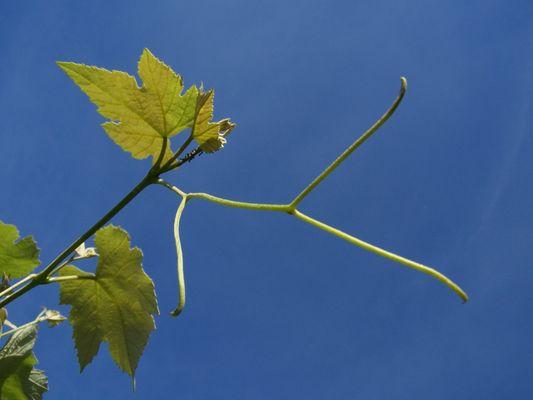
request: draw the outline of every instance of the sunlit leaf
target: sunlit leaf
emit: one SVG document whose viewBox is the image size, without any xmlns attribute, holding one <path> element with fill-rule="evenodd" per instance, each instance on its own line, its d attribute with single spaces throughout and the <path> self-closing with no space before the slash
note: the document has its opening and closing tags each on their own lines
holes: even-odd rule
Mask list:
<svg viewBox="0 0 533 400">
<path fill-rule="evenodd" d="M 164 138 L 170 138 L 184 129 L 192 127 L 196 107 L 197 89 L 193 86 L 182 95 L 183 85 L 182 78 L 154 56 L 149 50 L 145 49 L 139 61 L 138 72 L 144 86 L 139 87 L 134 77 L 124 72 L 99 68 L 71 62 L 57 62 L 63 70 L 98 107 L 99 113 L 110 121 L 104 123 L 103 127 L 111 138 L 126 151 L 130 152 L 134 158 L 142 159 L 151 156 L 156 160 L 162 148 Z M 173 151 L 168 146 L 164 159 L 171 157 Z"/>
<path fill-rule="evenodd" d="M 142 54 L 138 66 L 138 72 L 143 82 L 144 87 L 147 91 L 155 93 L 161 114 L 163 115 L 157 117 L 155 123 L 161 120 L 163 124 L 161 128 L 164 133 L 164 136 L 168 137 L 189 127 L 191 127 L 194 119 L 198 89 L 193 85 L 181 98 L 180 95 L 184 85 L 181 76 L 177 75 L 173 70 L 157 58 L 146 48 Z"/>
<path fill-rule="evenodd" d="M 6 224 L 0 221 L 0 274 L 5 274 L 10 278 L 20 278 L 32 272 L 40 263 L 38 258 L 39 254 L 39 249 L 31 236 L 19 239 L 19 230 L 13 225 Z"/>
<path fill-rule="evenodd" d="M 101 342 L 105 341 L 109 343 L 109 349 L 113 359 L 122 370 L 133 376 L 150 334 L 156 328 L 152 315 L 159 313 L 153 283 L 142 269 L 142 252 L 137 248 L 130 249 L 130 240 L 128 234 L 120 228 L 111 225 L 101 229 L 95 235 L 96 250 L 99 255 L 95 277 L 72 266 L 64 267 L 59 274 L 63 276 L 80 276 L 89 278 L 66 281 L 61 283 L 61 304 L 72 305 L 69 320 L 73 327 L 79 363 L 82 370 L 90 363 L 99 350 Z"/>
</svg>

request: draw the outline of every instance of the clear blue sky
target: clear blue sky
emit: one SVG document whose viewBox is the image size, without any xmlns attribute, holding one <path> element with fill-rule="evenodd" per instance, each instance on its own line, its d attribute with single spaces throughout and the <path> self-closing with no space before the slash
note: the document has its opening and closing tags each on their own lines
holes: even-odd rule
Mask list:
<svg viewBox="0 0 533 400">
<path fill-rule="evenodd" d="M 178 320 L 167 316 L 176 303 L 175 252 L 170 229 L 178 198 L 160 188 L 150 188 L 113 221 L 130 231 L 133 243 L 145 251 L 144 267 L 155 281 L 162 313 L 137 371 L 137 392 L 132 394 L 128 377 L 114 366 L 105 347 L 83 374 L 79 373 L 69 325 L 41 330 L 36 352 L 51 381 L 49 399 L 343 399 L 526 399 L 533 391 L 533 257 L 532 253 L 533 154 L 533 4 L 530 0 L 504 1 L 277 1 L 101 1 L 79 2 L 49 0 L 45 2 L 2 2 L 0 10 L 0 180 L 0 218 L 37 237 L 46 263 L 108 209 L 141 178 L 150 163 L 133 160 L 109 140 L 99 125 L 103 121 L 90 102 L 53 63 L 57 60 L 77 61 L 133 72 L 142 49 L 146 46 L 184 76 L 186 84 L 201 83 L 216 89 L 216 117 L 229 116 L 239 124 L 223 152 L 201 158 L 167 178 L 188 191 L 202 191 L 247 201 L 286 202 L 382 113 L 396 95 L 401 74 L 409 78 L 409 94 L 391 121 L 302 204 L 303 211 L 381 246 L 438 268 L 461 284 L 472 297 L 466 306 L 439 282 L 354 247 L 289 217 L 222 208 L 209 203 L 193 202 L 182 219 L 189 305 Z M 42 287 L 9 308 L 13 321 L 20 324 L 39 312 L 40 306 L 57 307 L 57 287 Z"/>
</svg>

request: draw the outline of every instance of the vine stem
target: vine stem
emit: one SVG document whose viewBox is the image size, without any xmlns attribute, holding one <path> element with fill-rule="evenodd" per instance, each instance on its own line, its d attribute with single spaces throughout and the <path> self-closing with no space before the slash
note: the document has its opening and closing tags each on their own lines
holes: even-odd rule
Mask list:
<svg viewBox="0 0 533 400">
<path fill-rule="evenodd" d="M 157 159 L 144 178 L 129 192 L 110 210 L 85 232 L 66 248 L 51 262 L 39 273 L 29 275 L 9 288 L 0 293 L 0 298 L 6 295 L 0 302 L 0 308 L 4 307 L 37 286 L 54 282 L 59 282 L 74 279 L 71 277 L 62 277 L 67 279 L 62 279 L 61 277 L 49 278 L 69 262 L 64 261 L 82 244 L 94 234 L 117 214 L 148 186 L 156 182 L 160 174 L 179 168 L 182 164 L 171 165 L 161 164 L 168 146 L 168 139 L 164 138 L 161 150 Z M 185 150 L 192 141 L 192 134 L 182 145 L 172 158 L 173 161 L 178 158 Z M 23 286 L 14 293 L 13 289 Z"/>
<path fill-rule="evenodd" d="M 0 338 L 11 335 L 25 328 L 38 323 L 41 322 L 39 319 L 37 319 L 22 325 L 10 330 L 3 333 L 0 333 Z"/>
<path fill-rule="evenodd" d="M 36 277 L 38 275 L 33 273 L 28 275 L 19 281 L 9 287 L 0 293 L 0 298 L 5 296 L 13 291 L 18 287 L 23 285 L 27 282 L 30 281 Z"/>
<path fill-rule="evenodd" d="M 456 284 L 438 271 L 395 254 L 363 241 L 304 214 L 296 209 L 299 203 L 351 154 L 377 131 L 392 115 L 403 99 L 407 86 L 407 81 L 402 76 L 400 93 L 391 106 L 377 121 L 324 170 L 301 192 L 294 198 L 290 204 L 270 204 L 241 202 L 218 197 L 205 193 L 186 193 L 158 177 L 161 174 L 180 167 L 184 163 L 189 161 L 202 152 L 198 147 L 182 160 L 178 158 L 192 142 L 192 133 L 176 153 L 162 165 L 163 157 L 168 145 L 168 140 L 164 140 L 161 152 L 155 163 L 144 178 L 109 211 L 84 233 L 63 251 L 39 273 L 29 275 L 0 293 L 0 308 L 4 307 L 37 286 L 54 282 L 60 282 L 81 278 L 72 276 L 62 277 L 50 277 L 66 264 L 65 260 L 83 243 L 108 222 L 148 186 L 154 183 L 160 184 L 171 190 L 183 198 L 176 216 L 174 230 L 179 229 L 179 223 L 185 204 L 189 199 L 198 198 L 226 206 L 252 210 L 284 212 L 316 227 L 362 248 L 434 277 L 442 282 L 456 293 L 466 302 L 469 296 Z M 183 256 L 178 232 L 176 236 L 176 242 L 178 254 L 178 280 L 180 288 L 180 294 L 178 308 L 173 312 L 177 315 L 182 310 L 185 303 L 185 283 L 183 271 Z"/>
<path fill-rule="evenodd" d="M 61 269 L 67 265 L 77 259 L 75 255 L 72 255 L 63 261 L 52 270 L 48 275 L 48 277 L 52 276 L 57 273 Z"/>
<path fill-rule="evenodd" d="M 0 308 L 5 306 L 39 285 L 46 284 L 47 280 L 51 273 L 57 272 L 56 267 L 60 265 L 70 254 L 110 220 L 128 204 L 144 189 L 153 182 L 156 177 L 152 173 L 148 173 L 144 178 L 109 211 L 84 233 L 77 238 L 73 243 L 66 248 L 51 262 L 39 273 L 31 279 L 28 284 L 0 301 Z"/>
</svg>

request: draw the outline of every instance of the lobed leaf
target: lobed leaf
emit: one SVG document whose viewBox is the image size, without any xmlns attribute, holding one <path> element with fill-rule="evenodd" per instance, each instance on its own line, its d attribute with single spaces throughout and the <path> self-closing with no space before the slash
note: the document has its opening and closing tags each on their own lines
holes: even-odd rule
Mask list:
<svg viewBox="0 0 533 400">
<path fill-rule="evenodd" d="M 48 382 L 46 377 L 43 372 L 34 368 L 37 363 L 37 360 L 32 351 L 36 341 L 37 327 L 33 324 L 13 334 L 0 351 L 0 399 L 19 400 L 38 400 L 42 399 L 42 394 L 48 390 Z"/>
<path fill-rule="evenodd" d="M 144 86 L 139 87 L 134 77 L 122 71 L 111 71 L 101 68 L 70 62 L 58 62 L 59 67 L 73 80 L 98 108 L 98 112 L 110 121 L 104 123 L 103 127 L 112 140 L 135 158 L 142 159 L 151 156 L 156 160 L 162 148 L 164 139 L 172 137 L 183 130 L 192 126 L 194 120 L 198 90 L 194 85 L 182 95 L 183 85 L 182 78 L 152 54 L 149 50 L 145 48 L 138 63 L 138 72 Z M 173 151 L 168 146 L 163 161 L 171 157 Z"/>
<path fill-rule="evenodd" d="M 183 83 L 182 78 L 169 67 L 153 55 L 148 49 L 144 49 L 138 64 L 138 72 L 143 82 L 144 88 L 148 91 L 154 91 L 162 113 L 163 132 L 167 138 L 182 130 L 191 127 L 194 119 L 198 90 L 194 85 L 180 98 L 180 94 L 183 88 Z"/>
<path fill-rule="evenodd" d="M 113 359 L 120 368 L 133 377 L 139 361 L 150 334 L 155 328 L 153 314 L 159 313 L 152 280 L 146 275 L 142 268 L 142 252 L 137 248 L 130 249 L 130 240 L 127 232 L 118 227 L 110 225 L 99 230 L 95 236 L 95 244 L 99 259 L 94 279 L 81 279 L 61 282 L 60 303 L 72 305 L 69 320 L 73 327 L 73 333 L 81 371 L 89 364 L 97 353 L 101 342 L 106 341 Z M 93 276 L 73 266 L 68 266 L 59 271 L 62 276 L 77 275 L 75 276 Z"/>
<path fill-rule="evenodd" d="M 0 274 L 6 275 L 10 278 L 19 278 L 29 274 L 40 264 L 38 257 L 40 252 L 35 242 L 30 235 L 19 240 L 19 230 L 13 225 L 6 224 L 0 221 Z"/>
</svg>

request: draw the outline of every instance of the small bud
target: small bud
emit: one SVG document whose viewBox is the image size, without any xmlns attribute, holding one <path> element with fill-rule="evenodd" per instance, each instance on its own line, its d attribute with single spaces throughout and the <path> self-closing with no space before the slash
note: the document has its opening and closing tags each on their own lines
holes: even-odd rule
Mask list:
<svg viewBox="0 0 533 400">
<path fill-rule="evenodd" d="M 50 327 L 54 327 L 58 325 L 67 319 L 67 318 L 62 315 L 59 311 L 53 310 L 46 310 L 43 316 L 43 319 L 47 321 L 49 326 Z"/>
<path fill-rule="evenodd" d="M 84 243 L 83 243 L 77 248 L 76 248 L 75 252 L 77 256 L 74 258 L 78 259 L 89 258 L 97 256 L 97 254 L 95 248 L 91 247 L 86 248 Z"/>
</svg>

